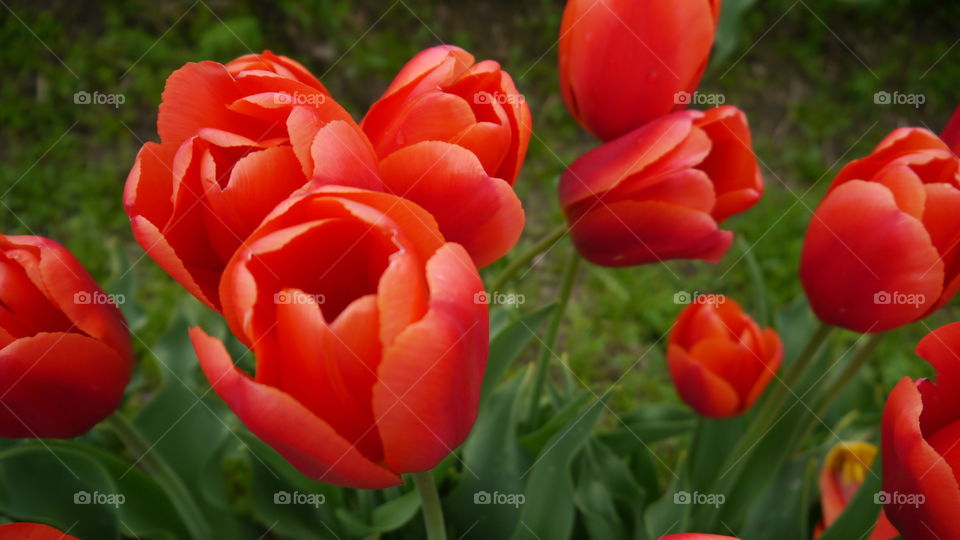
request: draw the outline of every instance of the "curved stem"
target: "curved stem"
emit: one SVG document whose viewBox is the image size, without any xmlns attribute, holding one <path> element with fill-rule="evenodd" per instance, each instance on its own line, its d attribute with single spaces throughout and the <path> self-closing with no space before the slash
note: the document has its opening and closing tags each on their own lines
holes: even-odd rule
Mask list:
<svg viewBox="0 0 960 540">
<path fill-rule="evenodd" d="M 489 289 L 492 292 L 501 291 L 508 281 L 521 269 L 527 265 L 540 254 L 550 248 L 566 234 L 567 230 L 567 224 L 563 223 L 551 231 L 527 250 L 512 260 L 502 272 L 496 278 Z"/>
<path fill-rule="evenodd" d="M 574 248 L 565 269 L 557 306 L 551 318 L 545 339 L 542 341 L 534 374 L 534 383 L 528 417 L 534 427 L 537 423 L 540 399 L 547 375 L 550 357 L 554 354 L 553 349 L 561 322 L 564 316 L 572 291 L 581 259 L 579 254 Z"/>
<path fill-rule="evenodd" d="M 143 466 L 151 476 L 161 487 L 169 498 L 189 531 L 192 538 L 199 540 L 210 538 L 210 528 L 189 491 L 180 478 L 163 458 L 156 451 L 151 451 L 151 447 L 133 425 L 118 412 L 116 412 L 104 420 L 104 424 L 111 429 L 132 454 Z"/>
<path fill-rule="evenodd" d="M 427 470 L 426 472 L 414 473 L 411 475 L 421 500 L 421 507 L 424 518 L 428 540 L 446 540 L 446 532 L 443 514 L 437 490 L 431 473 Z"/>
</svg>

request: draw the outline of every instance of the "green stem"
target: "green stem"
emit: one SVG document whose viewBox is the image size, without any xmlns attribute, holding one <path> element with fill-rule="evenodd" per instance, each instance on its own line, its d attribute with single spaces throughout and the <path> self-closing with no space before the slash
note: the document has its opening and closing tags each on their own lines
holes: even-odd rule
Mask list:
<svg viewBox="0 0 960 540">
<path fill-rule="evenodd" d="M 822 397 L 814 402 L 819 402 L 814 416 L 807 420 L 800 431 L 802 435 L 797 441 L 803 441 L 810 435 L 818 419 L 824 416 L 834 402 L 843 392 L 850 383 L 860 372 L 872 356 L 883 337 L 883 333 L 868 335 L 864 343 L 858 350 L 855 356 L 846 367 L 842 373 L 833 380 L 824 392 Z"/>
<path fill-rule="evenodd" d="M 561 323 L 569 301 L 579 267 L 580 257 L 576 250 L 573 249 L 565 269 L 558 302 L 549 324 L 545 338 L 541 344 L 534 374 L 534 383 L 528 416 L 531 421 L 531 425 L 536 426 L 541 394 L 546 380 L 550 357 L 554 354 L 553 349 Z"/>
<path fill-rule="evenodd" d="M 510 262 L 507 266 L 496 278 L 489 289 L 492 292 L 501 291 L 506 284 L 518 271 L 526 266 L 536 257 L 556 244 L 567 232 L 567 224 L 563 223 L 537 242 L 527 250 L 519 255 Z"/>
<path fill-rule="evenodd" d="M 161 487 L 167 495 L 189 531 L 192 538 L 199 540 L 210 538 L 210 528 L 189 491 L 180 478 L 163 458 L 157 452 L 152 451 L 148 443 L 131 423 L 124 418 L 120 413 L 116 412 L 104 420 L 104 424 L 113 431 L 130 452 L 143 466 L 151 476 Z"/>
<path fill-rule="evenodd" d="M 414 473 L 411 475 L 421 500 L 421 506 L 426 528 L 427 536 L 427 540 L 446 540 L 446 531 L 444 523 L 444 519 L 439 497 L 432 474 L 428 471 L 424 472 Z"/>
</svg>

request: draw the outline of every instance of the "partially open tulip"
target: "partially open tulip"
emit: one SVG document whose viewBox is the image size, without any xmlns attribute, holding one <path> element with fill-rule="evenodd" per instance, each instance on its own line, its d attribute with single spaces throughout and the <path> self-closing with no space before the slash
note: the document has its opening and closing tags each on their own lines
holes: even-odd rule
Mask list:
<svg viewBox="0 0 960 540">
<path fill-rule="evenodd" d="M 743 413 L 758 399 L 781 365 L 782 357 L 782 345 L 778 334 L 771 328 L 761 330 L 734 300 L 718 295 L 696 297 L 680 314 L 670 334 L 668 342 L 668 366 L 675 387 L 680 397 L 700 415 L 713 418 L 731 417 Z"/>
<path fill-rule="evenodd" d="M 928 540 L 960 538 L 960 520 L 957 513 L 960 508 L 960 355 L 960 323 L 953 323 L 932 331 L 917 346 L 916 353 L 936 368 L 936 380 L 903 378 L 889 395 L 883 412 L 882 429 L 883 492 L 885 514 L 906 540 Z"/>
<path fill-rule="evenodd" d="M 900 127 L 885 138 L 869 156 L 852 162 L 841 170 L 811 220 L 804 243 L 800 268 L 800 277 L 813 311 L 824 322 L 859 332 L 879 332 L 889 330 L 922 318 L 947 302 L 960 287 L 960 211 L 960 176 L 957 158 L 937 136 L 925 129 Z"/>
<path fill-rule="evenodd" d="M 503 256 L 518 240 L 524 224 L 524 212 L 512 187 L 523 163 L 531 134 L 531 117 L 529 107 L 509 76 L 496 62 L 489 60 L 474 63 L 474 57 L 460 48 L 444 45 L 428 49 L 415 56 L 400 72 L 381 98 L 372 106 L 361 124 L 381 161 L 380 171 L 385 184 L 393 193 L 415 201 L 433 214 L 447 239 L 462 244 L 474 258 L 478 266 L 484 266 Z"/>
<path fill-rule="evenodd" d="M 19 523 L 9 523 L 4 525 L 0 525 L 0 540 L 80 540 L 76 538 L 47 525 L 36 523 L 30 523 L 23 522 Z"/>
<path fill-rule="evenodd" d="M 146 252 L 186 289 L 213 309 L 221 309 L 217 292 L 222 270 L 237 248 L 274 206 L 314 177 L 335 184 L 377 189 L 382 188 L 374 167 L 353 166 L 372 151 L 365 137 L 346 111 L 335 102 L 317 80 L 295 61 L 268 53 L 241 57 L 225 66 L 214 62 L 189 63 L 167 79 L 157 120 L 161 143 L 145 143 L 128 177 L 123 199 L 135 237 Z M 352 166 L 343 167 L 341 156 L 348 156 Z"/>
<path fill-rule="evenodd" d="M 34 236 L 0 236 L 0 406 L 0 437 L 72 438 L 84 433 L 115 410 L 120 402 L 132 372 L 133 358 L 129 335 L 123 318 L 115 303 L 119 297 L 106 295 L 71 253 L 54 241 Z"/>
<path fill-rule="evenodd" d="M 256 355 L 256 374 L 252 378 L 234 366 L 222 343 L 196 328 L 190 331 L 202 368 L 214 389 L 249 428 L 311 479 L 357 488 L 380 488 L 401 483 L 399 474 L 429 470 L 465 439 L 475 419 L 488 348 L 487 305 L 478 299 L 484 290 L 475 266 L 462 246 L 445 242 L 430 214 L 410 201 L 387 194 L 330 186 L 292 197 L 274 210 L 227 266 L 221 286 L 225 315 L 232 330 Z"/>
<path fill-rule="evenodd" d="M 689 93 L 695 90 L 707 65 L 720 13 L 721 0 L 568 0 L 564 13 L 559 36 L 559 65 L 561 90 L 567 107 L 576 120 L 586 129 L 602 140 L 612 140 L 648 122 L 689 104 Z"/>
<path fill-rule="evenodd" d="M 960 154 L 960 106 L 955 111 L 941 135 L 941 139 L 948 145 L 955 154 Z"/>
<path fill-rule="evenodd" d="M 822 467 L 819 482 L 823 519 L 818 525 L 814 537 L 818 537 L 836 521 L 856 494 L 871 469 L 877 454 L 877 446 L 864 442 L 841 442 L 834 446 L 828 454 Z M 882 511 L 875 526 L 866 540 L 887 540 L 897 537 L 898 533 L 889 522 Z"/>
<path fill-rule="evenodd" d="M 679 534 L 673 534 L 660 537 L 656 540 L 740 540 L 735 537 L 722 535 L 695 533 L 683 533 Z"/>
<path fill-rule="evenodd" d="M 559 192 L 575 246 L 586 259 L 603 266 L 627 266 L 680 258 L 719 261 L 732 244 L 733 233 L 717 228 L 723 220 L 754 205 L 763 193 L 763 183 L 752 147 L 745 113 L 732 106 L 722 106 L 704 111 L 680 111 L 664 116 L 585 154 L 572 164 L 561 178 Z"/>
</svg>

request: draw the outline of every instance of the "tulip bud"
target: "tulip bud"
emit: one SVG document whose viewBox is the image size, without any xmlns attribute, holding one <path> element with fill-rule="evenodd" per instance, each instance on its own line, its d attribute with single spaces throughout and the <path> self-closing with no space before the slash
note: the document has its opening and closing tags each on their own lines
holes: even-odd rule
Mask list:
<svg viewBox="0 0 960 540">
<path fill-rule="evenodd" d="M 34 236 L 0 236 L 0 397 L 0 437 L 70 438 L 83 434 L 115 410 L 120 402 L 133 369 L 133 355 L 124 320 L 116 305 L 117 297 L 105 294 L 71 253 L 54 241 Z"/>
<path fill-rule="evenodd" d="M 362 126 L 381 161 L 379 169 L 384 183 L 391 192 L 415 202 L 433 214 L 446 238 L 465 247 L 479 267 L 485 266 L 503 256 L 517 243 L 524 225 L 524 212 L 512 188 L 523 163 L 531 134 L 532 122 L 529 107 L 509 76 L 496 62 L 488 60 L 475 63 L 472 55 L 457 47 L 442 45 L 422 51 L 406 64 L 379 100 L 373 104 L 363 120 Z"/>
<path fill-rule="evenodd" d="M 955 154 L 960 154 L 960 106 L 955 111 L 941 135 L 941 139 L 948 145 Z"/>
<path fill-rule="evenodd" d="M 735 302 L 723 296 L 694 298 L 679 316 L 668 340 L 668 365 L 674 385 L 680 397 L 700 415 L 713 418 L 736 416 L 747 410 L 760 396 L 781 365 L 782 357 L 782 343 L 774 329 L 761 329 Z"/>
<path fill-rule="evenodd" d="M 627 266 L 681 258 L 718 262 L 730 247 L 734 234 L 717 228 L 723 220 L 754 205 L 763 193 L 763 183 L 752 147 L 746 116 L 734 106 L 724 106 L 702 111 L 680 111 L 657 119 L 616 140 L 604 144 L 580 157 L 561 177 L 559 193 L 575 246 L 586 259 L 603 266 Z"/>
<path fill-rule="evenodd" d="M 916 349 L 917 354 L 932 364 L 937 373 L 936 380 L 903 378 L 891 392 L 883 409 L 882 430 L 883 491 L 880 495 L 886 515 L 905 540 L 930 540 L 960 537 L 960 522 L 957 518 L 957 510 L 960 506 L 960 398 L 960 323 L 952 323 L 933 331 L 920 341 Z"/>
<path fill-rule="evenodd" d="M 852 162 L 841 170 L 811 220 L 804 242 L 800 267 L 800 277 L 813 311 L 824 322 L 859 332 L 883 332 L 921 319 L 947 302 L 960 287 L 960 265 L 956 264 L 960 234 L 960 177 L 957 158 L 941 140 L 928 130 L 916 128 L 899 128 L 885 138 L 869 156 Z"/>
<path fill-rule="evenodd" d="M 835 522 L 863 484 L 867 474 L 871 474 L 871 468 L 877 454 L 877 446 L 864 442 L 855 442 L 847 443 L 841 442 L 834 446 L 825 459 L 819 480 L 823 518 L 817 527 L 814 537 L 818 537 Z M 887 540 L 899 536 L 882 511 L 876 524 L 867 540 Z"/>
<path fill-rule="evenodd" d="M 202 367 L 212 386 L 249 428 L 310 478 L 349 487 L 380 488 L 401 483 L 400 473 L 428 471 L 466 439 L 476 416 L 488 347 L 487 305 L 477 300 L 484 290 L 473 262 L 461 246 L 445 241 L 431 215 L 410 201 L 388 194 L 330 186 L 297 195 L 278 205 L 227 266 L 221 286 L 225 317 L 233 332 L 255 352 L 257 361 L 254 379 L 234 366 L 222 343 L 195 328 L 190 332 Z"/>
<path fill-rule="evenodd" d="M 559 60 L 560 84 L 564 100 L 570 113 L 583 127 L 602 140 L 609 141 L 661 116 L 687 106 L 691 100 L 682 98 L 695 90 L 707 65 L 719 18 L 721 0 L 569 0 L 564 11 L 559 40 Z"/>
<path fill-rule="evenodd" d="M 127 180 L 123 201 L 138 243 L 166 271 L 198 299 L 219 312 L 221 305 L 217 292 L 222 270 L 237 248 L 275 205 L 314 178 L 323 183 L 382 189 L 368 141 L 348 113 L 334 101 L 319 82 L 295 61 L 266 52 L 261 55 L 244 55 L 225 66 L 214 62 L 188 63 L 167 78 L 157 124 L 161 143 L 147 142 L 140 151 Z"/>
</svg>

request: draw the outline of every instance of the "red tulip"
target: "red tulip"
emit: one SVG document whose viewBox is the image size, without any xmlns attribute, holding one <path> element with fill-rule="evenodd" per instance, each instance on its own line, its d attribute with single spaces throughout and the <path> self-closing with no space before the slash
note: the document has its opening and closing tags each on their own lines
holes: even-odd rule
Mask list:
<svg viewBox="0 0 960 540">
<path fill-rule="evenodd" d="M 352 118 L 303 67 L 289 59 L 268 53 L 244 56 L 225 66 L 212 62 L 190 63 L 173 73 L 167 81 L 157 121 L 161 143 L 145 143 L 127 179 L 124 201 L 137 241 L 158 264 L 200 300 L 218 311 L 221 303 L 217 293 L 221 272 L 233 253 L 273 207 L 313 177 L 326 182 L 375 189 L 383 188 L 372 166 L 355 166 L 373 150 Z"/>
<path fill-rule="evenodd" d="M 853 161 L 841 170 L 811 220 L 805 239 L 800 268 L 800 277 L 813 310 L 824 322 L 860 332 L 881 332 L 918 320 L 945 304 L 960 287 L 960 260 L 957 256 L 960 237 L 960 176 L 957 159 L 941 140 L 925 129 L 903 128 L 892 131 L 868 157 Z"/>
<path fill-rule="evenodd" d="M 668 365 L 674 385 L 680 397 L 700 415 L 717 418 L 739 415 L 748 409 L 760 396 L 781 365 L 782 357 L 782 343 L 777 333 L 769 328 L 763 330 L 733 301 L 722 296 L 697 297 L 681 312 L 670 334 L 668 344 Z"/>
<path fill-rule="evenodd" d="M 933 331 L 918 343 L 916 353 L 937 368 L 936 381 L 902 379 L 889 395 L 883 413 L 882 430 L 884 512 L 906 540 L 927 540 L 960 538 L 960 522 L 957 518 L 957 510 L 960 506 L 960 356 L 960 323 L 953 323 Z"/>
<path fill-rule="evenodd" d="M 960 154 L 960 106 L 955 111 L 941 135 L 941 139 L 948 145 L 955 154 Z"/>
<path fill-rule="evenodd" d="M 434 215 L 447 239 L 462 244 L 473 257 L 478 266 L 484 266 L 501 257 L 516 244 L 524 224 L 524 212 L 512 187 L 523 163 L 531 133 L 531 114 L 523 96 L 518 93 L 510 76 L 495 61 L 474 62 L 473 56 L 456 46 L 437 46 L 419 53 L 403 68 L 384 94 L 369 110 L 361 124 L 381 161 L 380 170 L 383 181 L 392 192 L 416 202 Z"/>
<path fill-rule="evenodd" d="M 564 13 L 559 38 L 559 58 L 560 84 L 564 100 L 573 117 L 586 129 L 604 141 L 615 139 L 663 115 L 684 107 L 689 102 L 677 97 L 695 90 L 707 65 L 719 17 L 721 0 L 569 0 Z"/>
<path fill-rule="evenodd" d="M 877 446 L 864 442 L 854 442 L 850 443 L 839 443 L 832 448 L 825 459 L 819 480 L 823 521 L 818 525 L 814 538 L 818 537 L 836 521 L 862 485 L 877 455 Z M 876 526 L 865 540 L 887 540 L 897 537 L 898 533 L 889 522 L 885 515 L 881 512 Z"/>
<path fill-rule="evenodd" d="M 22 522 L 20 523 L 9 523 L 4 525 L 0 525 L 0 540 L 80 540 L 75 537 L 70 536 L 52 527 L 43 524 Z"/>
<path fill-rule="evenodd" d="M 683 533 L 679 534 L 673 534 L 660 537 L 656 540 L 738 540 L 736 537 L 721 535 L 697 533 Z"/>
<path fill-rule="evenodd" d="M 387 194 L 331 186 L 292 197 L 277 207 L 229 263 L 221 285 L 224 313 L 232 331 L 256 353 L 257 365 L 253 379 L 235 367 L 223 345 L 197 328 L 190 331 L 201 365 L 212 386 L 251 430 L 312 479 L 355 488 L 380 488 L 401 483 L 398 474 L 431 469 L 465 439 L 475 419 L 488 348 L 487 306 L 475 300 L 484 289 L 472 260 L 460 245 L 445 242 L 430 214 L 410 201 Z"/>
<path fill-rule="evenodd" d="M 718 230 L 718 224 L 728 217 L 752 207 L 762 195 L 763 187 L 745 115 L 733 106 L 723 106 L 704 111 L 680 111 L 659 118 L 614 141 L 604 144 L 580 157 L 561 178 L 559 193 L 571 231 L 572 240 L 582 255 L 594 263 L 605 266 L 627 266 L 680 258 L 719 261 L 732 244 L 732 232 Z"/>
<path fill-rule="evenodd" d="M 71 253 L 54 241 L 35 236 L 0 236 L 0 405 L 0 438 L 35 437 L 70 438 L 83 434 L 116 409 L 132 373 L 133 357 L 129 336 L 121 313 L 113 303 L 115 298 L 105 294 Z"/>
</svg>

